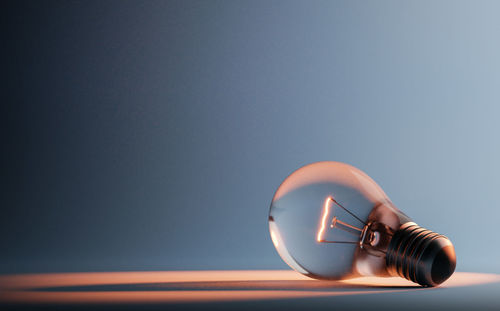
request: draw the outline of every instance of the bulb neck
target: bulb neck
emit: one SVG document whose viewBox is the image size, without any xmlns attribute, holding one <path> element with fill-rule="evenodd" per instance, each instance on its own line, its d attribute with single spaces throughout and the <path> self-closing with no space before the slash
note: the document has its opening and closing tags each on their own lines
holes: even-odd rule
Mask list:
<svg viewBox="0 0 500 311">
<path fill-rule="evenodd" d="M 386 255 L 386 266 L 389 273 L 395 276 L 400 276 L 424 286 L 436 286 L 442 283 L 452 275 L 456 266 L 456 258 L 454 248 L 450 240 L 444 236 L 421 227 L 412 222 L 408 222 L 400 227 L 394 234 L 389 244 Z"/>
</svg>

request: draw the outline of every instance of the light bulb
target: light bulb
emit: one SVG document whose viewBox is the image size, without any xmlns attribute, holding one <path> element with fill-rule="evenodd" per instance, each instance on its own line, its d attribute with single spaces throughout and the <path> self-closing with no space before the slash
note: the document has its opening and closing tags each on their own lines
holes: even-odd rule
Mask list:
<svg viewBox="0 0 500 311">
<path fill-rule="evenodd" d="M 352 166 L 338 162 L 317 162 L 305 166 L 297 170 L 285 179 L 276 192 L 271 203 L 269 218 L 270 233 L 273 243 L 283 260 L 295 270 L 312 278 L 334 280 L 360 276 L 400 276 L 424 286 L 436 286 L 448 279 L 454 271 L 456 264 L 455 250 L 449 239 L 444 236 L 418 226 L 406 215 L 396 208 L 381 188 L 367 174 Z"/>
</svg>

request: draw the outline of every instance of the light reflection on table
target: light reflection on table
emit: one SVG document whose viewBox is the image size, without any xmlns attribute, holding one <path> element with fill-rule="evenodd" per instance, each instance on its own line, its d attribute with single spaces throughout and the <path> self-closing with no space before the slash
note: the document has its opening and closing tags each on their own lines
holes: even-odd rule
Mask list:
<svg viewBox="0 0 500 311">
<path fill-rule="evenodd" d="M 254 270 L 234 271 L 184 271 L 65 273 L 10 275 L 0 276 L 0 302 L 20 304 L 85 304 L 114 304 L 135 303 L 139 304 L 158 303 L 188 303 L 303 298 L 356 295 L 427 290 L 402 278 L 384 278 L 368 277 L 339 281 L 321 281 L 310 279 L 293 271 L 269 270 Z M 500 275 L 492 274 L 457 272 L 440 287 L 458 287 L 500 282 Z"/>
</svg>

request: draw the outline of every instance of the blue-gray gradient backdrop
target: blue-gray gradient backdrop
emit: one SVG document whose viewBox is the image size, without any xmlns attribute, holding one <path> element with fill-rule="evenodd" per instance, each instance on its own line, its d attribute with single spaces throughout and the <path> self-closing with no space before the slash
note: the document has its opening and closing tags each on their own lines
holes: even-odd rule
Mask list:
<svg viewBox="0 0 500 311">
<path fill-rule="evenodd" d="M 323 160 L 341 161 L 357 166 L 375 179 L 398 207 L 423 226 L 449 236 L 456 245 L 458 270 L 500 272 L 498 238 L 500 175 L 500 1 L 35 1 L 2 3 L 3 71 L 2 98 L 4 130 L 0 232 L 0 272 L 196 269 L 286 269 L 270 241 L 267 220 L 268 208 L 275 189 L 290 172 L 307 163 Z"/>
</svg>

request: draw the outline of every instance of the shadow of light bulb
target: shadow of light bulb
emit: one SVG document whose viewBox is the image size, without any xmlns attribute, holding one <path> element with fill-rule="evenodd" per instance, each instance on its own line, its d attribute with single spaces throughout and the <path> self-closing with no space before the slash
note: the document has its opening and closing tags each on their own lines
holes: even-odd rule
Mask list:
<svg viewBox="0 0 500 311">
<path fill-rule="evenodd" d="M 340 162 L 318 162 L 303 167 L 292 173 L 280 186 L 274 195 L 269 214 L 269 222 L 272 241 L 283 260 L 295 270 L 312 278 L 335 280 L 359 276 L 401 276 L 425 286 L 435 286 L 447 279 L 453 273 L 455 266 L 455 256 L 453 245 L 446 237 L 420 227 L 411 221 L 409 217 L 395 207 L 381 188 L 367 175 L 355 167 Z"/>
</svg>

